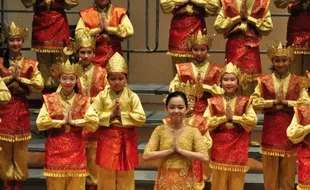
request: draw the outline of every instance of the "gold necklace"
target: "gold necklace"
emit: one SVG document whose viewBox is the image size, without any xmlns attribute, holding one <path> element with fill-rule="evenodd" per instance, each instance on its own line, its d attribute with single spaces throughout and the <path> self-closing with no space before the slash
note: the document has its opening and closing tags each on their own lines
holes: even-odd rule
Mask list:
<svg viewBox="0 0 310 190">
<path fill-rule="evenodd" d="M 64 92 L 60 91 L 60 97 L 61 95 L 62 99 L 67 100 L 71 99 L 75 94 L 75 93 L 73 90 L 71 94 L 67 96 L 62 93 Z"/>
</svg>

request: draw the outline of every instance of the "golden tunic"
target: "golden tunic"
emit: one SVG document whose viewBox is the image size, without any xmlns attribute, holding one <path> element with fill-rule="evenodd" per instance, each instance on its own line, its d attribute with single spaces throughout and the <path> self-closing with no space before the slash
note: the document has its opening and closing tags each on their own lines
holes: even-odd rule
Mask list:
<svg viewBox="0 0 310 190">
<path fill-rule="evenodd" d="M 10 92 L 3 81 L 3 80 L 0 76 L 0 103 L 3 103 L 9 101 L 11 99 L 11 95 Z"/>
<path fill-rule="evenodd" d="M 195 190 L 199 188 L 199 184 L 195 181 L 192 160 L 189 159 L 183 156 L 178 153 L 174 153 L 161 159 L 159 166 L 157 179 L 155 185 L 155 189 L 159 190 L 162 189 L 174 189 L 191 190 Z M 188 151 L 192 151 L 199 152 L 203 154 L 208 157 L 208 150 L 206 146 L 198 129 L 191 127 L 186 126 L 180 134 L 178 141 L 180 148 Z M 171 129 L 168 125 L 161 125 L 156 128 L 153 132 L 144 152 L 145 153 L 171 149 L 173 142 L 173 133 Z"/>
</svg>

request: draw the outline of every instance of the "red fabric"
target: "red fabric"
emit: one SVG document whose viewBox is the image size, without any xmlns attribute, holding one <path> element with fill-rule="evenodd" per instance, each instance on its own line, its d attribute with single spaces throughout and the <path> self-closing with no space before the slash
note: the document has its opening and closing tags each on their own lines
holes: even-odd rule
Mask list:
<svg viewBox="0 0 310 190">
<path fill-rule="evenodd" d="M 249 28 L 247 34 L 241 34 L 243 33 L 231 35 L 228 39 L 226 45 L 226 53 L 225 58 L 227 61 L 227 63 L 231 62 L 237 66 L 241 71 L 242 72 L 252 76 L 256 76 L 261 74 L 262 72 L 260 55 L 259 48 L 259 35 L 255 33 L 254 29 Z"/>
<path fill-rule="evenodd" d="M 291 46 L 292 44 L 296 45 L 296 48 L 302 48 L 300 49 L 310 50 L 309 43 L 310 45 L 310 12 L 308 11 L 302 11 L 295 15 L 290 15 L 287 26 L 287 46 Z"/>
<path fill-rule="evenodd" d="M 85 146 L 84 141 L 82 137 L 82 130 L 77 130 L 76 128 L 72 127 L 74 130 L 67 132 L 64 130 L 52 130 L 51 134 L 48 137 L 45 146 L 45 164 L 44 168 L 48 170 L 59 171 L 79 171 L 87 169 L 86 158 Z M 57 93 L 52 93 L 54 94 L 43 95 L 44 101 L 47 107 L 51 119 L 63 119 L 64 115 L 63 116 L 64 109 L 60 101 L 61 96 Z M 76 94 L 71 108 L 72 114 L 72 119 L 83 119 L 89 105 L 89 98 L 78 94 Z"/>
<path fill-rule="evenodd" d="M 234 128 L 230 129 L 226 128 L 225 124 L 222 124 L 210 133 L 213 141 L 213 145 L 211 149 L 211 161 L 215 163 L 224 164 L 234 165 L 239 166 L 246 166 L 248 158 L 248 151 L 249 133 L 244 130 L 240 124 L 234 124 Z M 222 96 L 216 96 L 209 99 L 209 105 L 211 108 L 211 112 L 212 116 L 221 116 L 225 115 L 224 101 Z M 237 96 L 235 108 L 234 115 L 240 116 L 244 114 L 249 103 L 250 103 L 250 98 L 242 96 Z"/>
<path fill-rule="evenodd" d="M 121 43 L 123 39 L 113 35 L 109 35 L 109 39 L 105 39 L 101 34 L 96 40 L 95 56 L 92 61 L 95 65 L 96 64 L 100 65 L 105 68 L 109 60 L 113 55 L 116 51 L 122 55 L 122 50 Z M 99 26 L 99 17 L 98 13 L 94 7 L 90 7 L 80 11 L 80 15 L 84 22 L 85 26 L 91 29 L 100 27 Z M 112 5 L 111 10 L 111 18 L 109 18 L 109 26 L 112 27 L 116 27 L 120 24 L 122 19 L 126 14 L 127 10 L 123 8 Z"/>
<path fill-rule="evenodd" d="M 204 18 L 204 16 L 198 16 L 191 15 L 193 16 L 185 15 L 176 15 L 172 18 L 170 27 L 169 46 L 169 51 L 175 53 L 186 54 L 190 54 L 191 50 L 188 49 L 187 44 L 187 40 L 188 36 L 195 34 L 199 31 L 204 31 L 205 28 L 206 30 L 206 24 Z"/>
<path fill-rule="evenodd" d="M 57 49 L 62 50 L 69 42 L 70 33 L 68 21 L 63 6 L 64 0 L 55 0 L 51 2 L 49 11 L 47 8 L 42 2 L 44 0 L 38 0 L 34 6 L 34 13 L 32 25 L 32 48 L 49 49 Z"/>
<path fill-rule="evenodd" d="M 137 137 L 138 139 L 136 128 L 123 128 L 111 127 L 105 128 L 107 127 L 100 127 L 98 134 L 97 150 L 96 159 L 96 164 L 103 168 L 107 168 L 121 171 L 125 171 L 133 169 L 138 165 L 138 148 Z"/>
</svg>

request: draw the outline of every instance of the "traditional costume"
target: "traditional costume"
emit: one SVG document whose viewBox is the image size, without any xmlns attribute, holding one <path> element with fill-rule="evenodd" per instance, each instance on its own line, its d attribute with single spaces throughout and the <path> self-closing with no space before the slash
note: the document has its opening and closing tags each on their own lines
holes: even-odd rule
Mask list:
<svg viewBox="0 0 310 190">
<path fill-rule="evenodd" d="M 84 70 L 83 74 L 79 77 L 78 84 L 78 93 L 87 96 L 91 98 L 92 103 L 100 91 L 104 90 L 107 82 L 106 77 L 106 69 L 98 65 L 93 65 L 91 62 Z M 96 189 L 97 184 L 98 180 L 97 178 L 99 169 L 99 167 L 96 163 L 97 136 L 97 132 L 92 132 L 85 130 L 83 132 L 83 137 L 86 143 L 87 166 L 89 174 L 86 178 L 86 182 L 89 190 Z M 77 54 L 80 48 L 84 48 L 91 47 L 95 53 L 96 41 L 91 35 L 89 28 L 82 28 L 77 30 L 75 39 L 77 44 Z"/>
<path fill-rule="evenodd" d="M 98 176 L 98 189 L 102 190 L 106 188 L 121 190 L 135 190 L 134 168 L 138 165 L 138 150 L 137 139 L 138 139 L 136 126 L 137 128 L 144 125 L 146 118 L 139 97 L 127 87 L 118 93 L 114 92 L 110 87 L 107 87 L 99 93 L 85 116 L 85 120 L 95 120 L 99 118 L 99 123 L 100 127 L 98 133 L 96 164 L 100 166 L 100 170 Z M 117 52 L 111 57 L 107 66 L 107 73 L 121 72 L 127 75 L 128 71 L 124 58 Z M 121 113 L 120 118 L 110 118 L 116 102 L 119 102 Z"/>
<path fill-rule="evenodd" d="M 193 166 L 192 162 L 193 161 L 178 153 L 174 153 L 162 159 L 161 159 L 156 180 L 154 189 L 159 190 L 174 189 L 191 190 L 195 190 L 202 189 L 201 182 L 196 180 L 198 179 L 195 176 L 195 170 Z M 199 152 L 207 156 L 208 156 L 208 150 L 198 129 L 188 126 L 184 128 L 183 135 L 178 138 L 178 142 L 180 146 L 180 148 L 188 151 L 192 151 Z M 161 125 L 156 128 L 153 132 L 149 141 L 145 149 L 144 154 L 151 152 L 171 149 L 173 143 L 173 139 L 167 135 L 172 132 L 168 125 Z"/>
<path fill-rule="evenodd" d="M 295 60 L 294 67 L 290 69 L 295 72 L 294 73 L 302 75 L 308 70 L 310 70 L 310 67 L 308 63 L 310 59 L 309 52 L 310 54 L 310 23 L 309 25 L 310 17 L 310 2 L 303 0 L 274 0 L 275 6 L 282 9 L 287 8 L 290 15 L 288 20 L 287 29 L 287 46 L 291 46 L 295 51 L 296 57 L 295 55 Z"/>
<path fill-rule="evenodd" d="M 5 190 L 12 188 L 18 189 L 22 189 L 21 182 L 26 180 L 28 176 L 27 162 L 28 150 L 28 144 L 31 136 L 30 116 L 28 102 L 26 96 L 33 92 L 40 92 L 43 88 L 43 80 L 41 74 L 38 70 L 38 62 L 24 57 L 20 54 L 15 60 L 9 56 L 9 49 L 5 57 L 0 59 L 0 76 L 11 93 L 11 100 L 6 104 L 0 104 L 0 147 L 2 147 L 2 151 L 0 153 L 0 176 L 5 185 Z M 28 35 L 28 30 L 12 22 L 10 26 L 6 25 L 4 28 L 4 36 L 7 41 L 10 36 L 19 36 L 24 40 L 26 40 Z M 17 67 L 20 71 L 18 78 L 16 79 L 12 77 L 11 70 Z"/>
<path fill-rule="evenodd" d="M 33 7 L 34 11 L 32 26 L 32 50 L 37 52 L 37 58 L 39 62 L 39 69 L 42 73 L 44 80 L 45 87 L 49 88 L 53 87 L 57 87 L 57 82 L 52 79 L 50 72 L 50 68 L 52 64 L 57 62 L 56 58 L 60 56 L 63 48 L 69 44 L 70 33 L 69 26 L 66 14 L 64 9 L 68 10 L 78 5 L 79 0 L 20 0 L 26 8 Z"/>
<path fill-rule="evenodd" d="M 219 95 L 208 99 L 208 106 L 204 114 L 208 122 L 208 127 L 213 143 L 211 150 L 211 159 L 210 166 L 212 169 L 212 176 L 211 189 L 222 190 L 230 189 L 231 190 L 242 190 L 244 187 L 245 174 L 248 169 L 247 163 L 248 159 L 249 133 L 255 126 L 257 122 L 257 116 L 251 104 L 251 99 L 248 97 L 237 95 L 231 98 L 227 97 L 224 95 Z M 222 71 L 221 77 L 226 73 L 234 73 L 238 79 L 239 83 L 241 83 L 239 69 L 230 62 Z M 233 114 L 232 121 L 228 121 L 226 114 L 227 110 Z"/>
<path fill-rule="evenodd" d="M 227 60 L 227 63 L 231 62 L 239 68 L 242 73 L 245 73 L 248 80 L 253 81 L 256 77 L 261 75 L 262 71 L 260 57 L 259 45 L 262 35 L 268 35 L 272 30 L 273 26 L 270 13 L 268 9 L 270 0 L 237 0 L 233 1 L 229 0 L 221 0 L 222 6 L 214 24 L 215 30 L 220 34 L 224 34 L 224 37 L 227 38 L 225 59 Z M 242 13 L 247 15 L 247 19 L 243 20 L 240 15 Z"/>
<path fill-rule="evenodd" d="M 286 76 L 280 76 L 275 72 L 258 78 L 258 84 L 255 89 L 255 91 L 252 95 L 254 109 L 262 110 L 264 114 L 264 119 L 261 140 L 261 145 L 262 149 L 261 152 L 263 156 L 263 163 L 264 185 L 266 190 L 290 189 L 294 189 L 294 183 L 296 167 L 296 150 L 297 146 L 295 145 L 287 138 L 286 131 L 291 122 L 293 115 L 293 107 L 297 105 L 297 103 L 303 102 L 308 100 L 308 94 L 304 88 L 303 79 L 298 76 L 288 72 Z M 280 42 L 278 47 L 273 46 L 268 48 L 267 53 L 271 61 L 273 57 L 287 57 L 292 61 L 294 57 L 294 53 L 292 48 L 283 48 Z M 287 106 L 282 104 L 274 105 L 274 101 L 280 98 L 288 101 Z"/>
<path fill-rule="evenodd" d="M 298 165 L 298 184 L 297 189 L 300 190 L 309 190 L 310 188 L 310 175 L 309 177 L 310 171 L 310 134 L 309 136 L 310 130 L 310 105 L 302 104 L 301 104 L 294 108 L 295 112 L 295 115 L 294 115 L 291 123 L 287 129 L 287 135 L 288 137 L 293 143 L 298 145 L 297 151 Z"/>
<path fill-rule="evenodd" d="M 83 118 L 90 104 L 90 98 L 76 93 L 73 91 L 69 96 L 65 96 L 61 91 L 50 94 L 43 95 L 44 103 L 41 109 L 36 122 L 38 127 L 39 131 L 52 130 L 48 137 L 45 146 L 45 158 L 43 175 L 47 177 L 47 189 L 50 190 L 58 189 L 67 190 L 85 190 L 85 178 L 87 175 L 87 160 L 85 150 L 86 150 L 83 137 L 82 136 L 82 130 L 85 129 L 92 131 L 97 130 L 98 120 L 86 121 Z M 53 73 L 53 76 L 59 76 L 62 74 L 73 74 L 78 77 L 83 73 L 81 66 L 77 64 L 71 65 L 67 60 L 66 64 L 60 63 L 62 64 L 53 65 L 52 69 Z M 74 126 L 69 124 L 63 125 L 61 123 L 65 116 L 64 114 L 69 105 L 70 107 L 72 119 L 76 122 Z"/>
<path fill-rule="evenodd" d="M 11 94 L 7 87 L 3 81 L 3 80 L 0 75 L 0 105 L 5 103 L 8 102 L 11 98 Z M 1 124 L 1 120 L 0 122 Z"/>
<path fill-rule="evenodd" d="M 80 19 L 77 25 L 76 30 L 87 27 L 91 29 L 91 34 L 96 37 L 96 43 L 95 56 L 92 63 L 100 65 L 105 68 L 109 60 L 114 54 L 116 52 L 122 54 L 122 50 L 121 43 L 124 39 L 128 38 L 134 34 L 134 30 L 132 25 L 127 14 L 127 10 L 109 3 L 105 8 L 101 9 L 98 5 L 94 4 L 94 6 L 84 9 L 80 11 Z M 108 28 L 104 31 L 100 28 L 101 18 L 101 13 L 105 13 L 106 17 L 108 21 Z"/>
</svg>

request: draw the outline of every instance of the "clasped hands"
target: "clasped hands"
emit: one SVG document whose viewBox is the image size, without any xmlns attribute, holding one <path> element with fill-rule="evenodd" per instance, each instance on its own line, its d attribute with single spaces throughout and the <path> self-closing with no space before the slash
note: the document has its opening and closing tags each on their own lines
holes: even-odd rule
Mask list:
<svg viewBox="0 0 310 190">
<path fill-rule="evenodd" d="M 60 123 L 61 125 L 65 125 L 68 124 L 74 126 L 76 125 L 76 121 L 72 119 L 71 107 L 69 104 L 66 108 L 65 112 L 64 113 L 64 118 Z"/>
<path fill-rule="evenodd" d="M 119 120 L 121 119 L 121 115 L 120 104 L 119 99 L 116 99 L 115 102 L 115 104 L 112 110 L 112 112 L 110 116 L 111 119 L 119 119 Z"/>
</svg>

